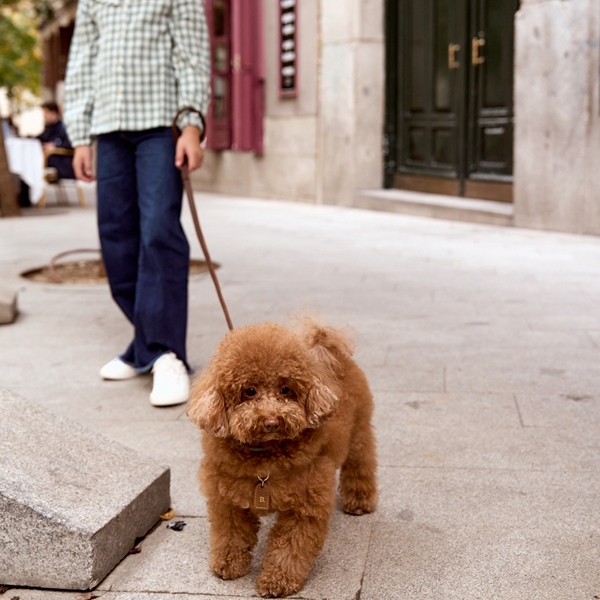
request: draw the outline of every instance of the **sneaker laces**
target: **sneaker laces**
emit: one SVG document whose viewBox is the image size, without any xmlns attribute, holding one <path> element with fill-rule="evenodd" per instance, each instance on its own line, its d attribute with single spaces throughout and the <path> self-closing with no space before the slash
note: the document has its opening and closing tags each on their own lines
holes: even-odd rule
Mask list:
<svg viewBox="0 0 600 600">
<path fill-rule="evenodd" d="M 173 352 L 162 355 L 155 363 L 152 370 L 153 374 L 183 376 L 187 375 L 187 371 L 182 361 L 175 356 Z"/>
</svg>

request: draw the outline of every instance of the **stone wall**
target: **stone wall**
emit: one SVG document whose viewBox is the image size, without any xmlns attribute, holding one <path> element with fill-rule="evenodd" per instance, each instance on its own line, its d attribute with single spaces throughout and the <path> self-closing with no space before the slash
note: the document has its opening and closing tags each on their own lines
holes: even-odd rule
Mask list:
<svg viewBox="0 0 600 600">
<path fill-rule="evenodd" d="M 362 187 L 382 187 L 382 143 L 384 79 L 383 0 L 302 0 L 298 7 L 299 25 L 299 92 L 297 98 L 280 98 L 278 92 L 278 0 L 264 0 L 265 82 L 265 116 L 264 157 L 247 152 L 207 152 L 204 167 L 193 175 L 194 189 L 240 195 L 346 205 L 353 202 L 355 189 Z"/>
<path fill-rule="evenodd" d="M 280 98 L 278 89 L 279 47 L 278 28 L 279 0 L 263 0 L 264 16 L 265 106 L 264 131 L 264 156 L 258 156 L 251 152 L 207 151 L 204 167 L 193 174 L 192 180 L 195 189 L 230 194 L 268 198 L 278 198 L 314 202 L 316 195 L 316 187 L 318 87 L 318 46 L 319 0 L 302 0 L 298 10 L 299 94 L 294 98 Z"/>
<path fill-rule="evenodd" d="M 382 142 L 384 111 L 384 69 L 383 0 L 322 0 L 321 5 L 322 56 L 320 72 L 320 104 L 319 135 L 320 201 L 330 204 L 349 205 L 353 203 L 356 190 L 362 188 L 381 188 L 383 184 Z"/>
<path fill-rule="evenodd" d="M 600 234 L 600 154 L 599 65 L 598 56 L 600 0 L 523 0 L 516 17 L 515 84 L 515 224 L 519 226 L 579 233 Z"/>
</svg>

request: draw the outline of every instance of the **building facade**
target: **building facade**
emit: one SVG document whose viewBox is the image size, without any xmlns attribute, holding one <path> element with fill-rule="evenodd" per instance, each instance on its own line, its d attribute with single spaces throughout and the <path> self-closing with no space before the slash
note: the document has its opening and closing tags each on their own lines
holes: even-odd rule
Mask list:
<svg viewBox="0 0 600 600">
<path fill-rule="evenodd" d="M 253 32 L 255 43 L 262 48 L 261 88 L 264 100 L 261 119 L 263 126 L 261 148 L 240 151 L 239 146 L 209 150 L 204 168 L 193 176 L 197 189 L 237 194 L 313 202 L 352 205 L 356 189 L 382 185 L 382 158 L 384 87 L 383 3 L 379 0 L 337 2 L 329 0 L 209 0 L 207 4 L 209 15 L 215 6 L 225 7 L 233 29 L 240 18 L 235 12 L 240 3 L 254 4 L 263 26 Z M 231 64 L 233 71 L 243 71 L 248 61 L 235 49 L 244 47 L 239 42 L 232 50 Z M 234 109 L 232 128 L 237 129 L 244 118 L 243 109 Z M 213 90 L 218 96 L 222 85 L 213 82 Z M 248 102 L 251 95 L 245 92 L 242 102 Z M 214 147 L 209 130 L 209 147 Z"/>
<path fill-rule="evenodd" d="M 516 19 L 515 96 L 515 224 L 519 226 L 600 235 L 600 107 L 599 82 L 600 0 L 523 0 Z"/>
<path fill-rule="evenodd" d="M 195 189 L 223 193 L 358 207 L 360 190 L 400 189 L 501 202 L 511 207 L 512 222 L 518 226 L 600 235 L 600 93 L 599 60 L 600 0 L 324 0 L 204 0 L 211 34 L 213 99 L 208 117 L 208 147 L 204 168 L 192 175 Z M 47 56 L 52 57 L 46 68 L 47 94 L 59 98 L 75 9 L 74 0 L 57 13 L 57 20 L 44 29 Z"/>
</svg>

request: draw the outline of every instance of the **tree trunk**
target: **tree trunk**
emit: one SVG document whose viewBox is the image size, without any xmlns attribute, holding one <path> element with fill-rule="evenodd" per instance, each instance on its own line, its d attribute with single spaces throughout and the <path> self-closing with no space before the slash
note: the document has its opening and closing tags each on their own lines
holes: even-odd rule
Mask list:
<svg viewBox="0 0 600 600">
<path fill-rule="evenodd" d="M 2 128 L 0 125 L 0 217 L 19 216 L 20 212 L 18 201 L 14 186 L 13 177 L 9 170 L 8 161 L 4 141 Z"/>
</svg>

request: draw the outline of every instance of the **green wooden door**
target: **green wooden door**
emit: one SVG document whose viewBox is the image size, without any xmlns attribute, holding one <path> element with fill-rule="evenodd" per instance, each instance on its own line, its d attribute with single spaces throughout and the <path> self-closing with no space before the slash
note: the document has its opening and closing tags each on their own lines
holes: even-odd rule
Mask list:
<svg viewBox="0 0 600 600">
<path fill-rule="evenodd" d="M 411 178 L 439 182 L 443 193 L 469 194 L 469 185 L 479 181 L 508 182 L 512 175 L 512 155 L 513 21 L 519 0 L 387 0 L 386 30 L 386 56 L 387 66 L 385 174 L 387 187 L 403 187 L 402 183 Z"/>
<path fill-rule="evenodd" d="M 473 0 L 471 13 L 469 37 L 471 42 L 471 63 L 469 77 L 468 144 L 468 170 L 467 174 L 470 179 L 484 179 L 506 180 L 512 175 L 513 107 L 513 64 L 514 52 L 513 31 L 514 14 L 518 7 L 518 1 L 510 0 Z"/>
</svg>

